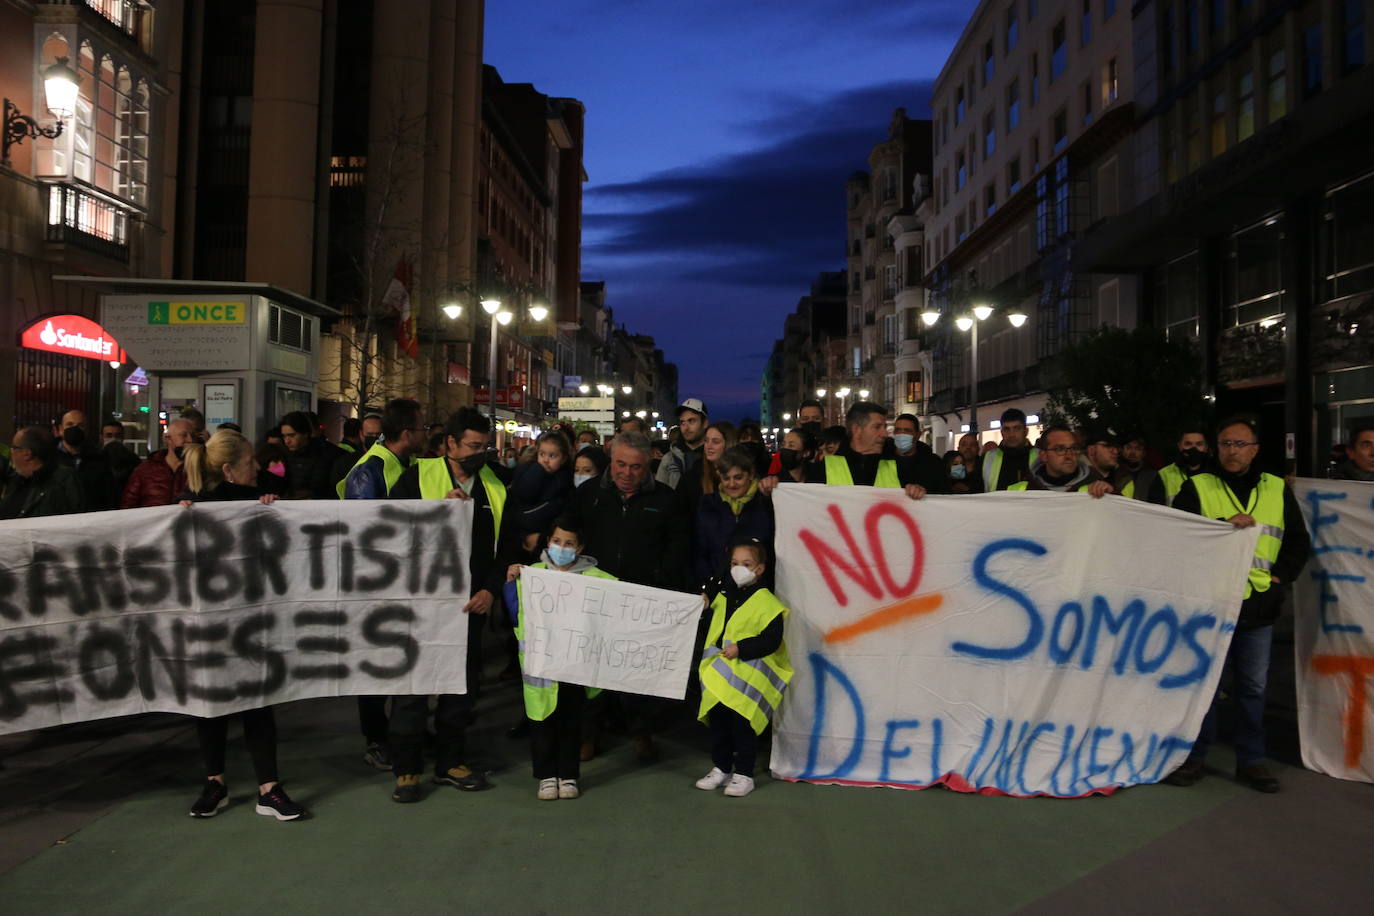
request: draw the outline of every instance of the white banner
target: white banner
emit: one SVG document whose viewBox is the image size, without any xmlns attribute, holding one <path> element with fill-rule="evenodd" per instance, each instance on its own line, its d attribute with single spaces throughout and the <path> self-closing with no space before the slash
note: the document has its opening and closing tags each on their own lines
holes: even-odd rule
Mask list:
<svg viewBox="0 0 1374 916">
<path fill-rule="evenodd" d="M 619 581 L 525 566 L 521 571 L 525 648 L 525 673 L 534 677 L 629 693 L 679 699 L 685 695 L 703 604 L 702 597 Z"/>
<path fill-rule="evenodd" d="M 471 504 L 454 501 L 361 501 L 221 502 L 0 522 L 0 734 L 152 710 L 212 716 L 298 699 L 323 696 L 464 693 L 467 621 L 461 610 L 468 594 Z"/>
<path fill-rule="evenodd" d="M 826 783 L 920 787 L 940 783 L 961 791 L 1073 797 L 1161 779 L 1184 760 L 1214 694 L 1239 608 L 1258 533 L 1135 500 L 1035 492 L 907 499 L 902 493 L 865 487 L 784 485 L 775 493 L 779 596 L 792 610 L 785 635 L 795 673 L 776 724 L 771 770 L 779 777 Z"/>
<path fill-rule="evenodd" d="M 1303 763 L 1312 770 L 1344 779 L 1374 782 L 1374 712 L 1369 703 L 1370 684 L 1374 679 L 1374 482 L 1299 479 L 1295 487 L 1312 539 L 1312 557 L 1296 583 L 1295 659 L 1298 722 Z"/>
</svg>

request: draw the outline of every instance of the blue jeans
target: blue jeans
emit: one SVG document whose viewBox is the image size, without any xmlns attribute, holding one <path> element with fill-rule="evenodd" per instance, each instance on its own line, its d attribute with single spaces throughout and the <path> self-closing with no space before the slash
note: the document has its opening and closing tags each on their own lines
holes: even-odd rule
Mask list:
<svg viewBox="0 0 1374 916">
<path fill-rule="evenodd" d="M 1265 760 L 1264 721 L 1265 693 L 1273 631 L 1272 625 L 1249 629 L 1239 629 L 1234 633 L 1225 663 L 1232 671 L 1232 695 L 1235 712 L 1234 744 L 1237 768 L 1260 764 Z M 1215 740 L 1219 697 L 1214 697 L 1189 756 L 1189 762 L 1203 762 L 1209 747 Z"/>
</svg>

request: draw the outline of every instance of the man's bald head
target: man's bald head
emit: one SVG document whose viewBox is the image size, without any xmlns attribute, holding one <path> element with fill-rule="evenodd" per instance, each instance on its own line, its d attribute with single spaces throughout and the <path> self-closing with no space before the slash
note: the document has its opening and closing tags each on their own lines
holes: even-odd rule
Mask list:
<svg viewBox="0 0 1374 916">
<path fill-rule="evenodd" d="M 77 409 L 72 409 L 63 414 L 58 432 L 74 427 L 86 428 L 86 416 L 84 412 Z"/>
</svg>

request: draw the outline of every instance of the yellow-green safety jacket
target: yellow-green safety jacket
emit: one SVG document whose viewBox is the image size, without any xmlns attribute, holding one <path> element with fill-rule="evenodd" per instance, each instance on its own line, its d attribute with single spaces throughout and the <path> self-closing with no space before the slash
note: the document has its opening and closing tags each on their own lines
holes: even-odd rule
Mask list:
<svg viewBox="0 0 1374 916">
<path fill-rule="evenodd" d="M 383 476 L 388 494 L 406 468 L 393 452 L 387 448 L 379 441 L 375 443 L 365 452 L 358 459 L 350 469 L 349 473 L 371 457 L 380 457 L 383 463 Z M 344 498 L 348 474 L 335 486 L 339 498 Z"/>
<path fill-rule="evenodd" d="M 1119 494 L 1127 498 L 1134 498 L 1135 492 L 1135 482 L 1133 480 L 1128 482 Z M 1007 491 L 1024 491 L 1028 490 L 1029 481 L 1019 481 L 1008 486 Z M 1092 484 L 1086 484 L 1077 488 L 1076 492 L 1086 492 L 1088 488 Z"/>
<path fill-rule="evenodd" d="M 1175 463 L 1170 463 L 1159 470 L 1158 474 L 1163 483 L 1165 494 L 1165 505 L 1171 506 L 1180 491 L 1183 484 L 1189 478 L 1181 468 Z"/>
<path fill-rule="evenodd" d="M 1282 479 L 1269 473 L 1262 473 L 1244 508 L 1223 480 L 1211 473 L 1201 473 L 1191 478 L 1198 493 L 1202 516 L 1224 520 L 1241 513 L 1252 515 L 1260 531 L 1249 573 L 1244 597 L 1248 600 L 1254 592 L 1266 592 L 1272 585 L 1271 571 L 1280 551 L 1284 534 L 1284 483 Z"/>
<path fill-rule="evenodd" d="M 526 716 L 532 721 L 544 721 L 556 710 L 559 686 L 558 682 L 548 679 L 534 677 L 525 672 L 525 631 L 526 607 L 523 597 L 523 583 L 517 579 L 516 586 L 519 607 L 515 633 L 518 643 L 518 653 L 522 676 L 523 697 Z M 593 566 L 578 573 L 597 578 L 614 580 L 618 577 Z M 586 687 L 587 698 L 600 694 L 600 688 Z M 548 564 L 541 561 L 530 565 L 534 568 L 546 569 Z"/>
<path fill-rule="evenodd" d="M 782 694 L 793 673 L 784 641 L 777 651 L 758 660 L 726 659 L 717 643 L 726 646 L 761 634 L 778 615 L 786 615 L 789 611 L 770 590 L 761 587 L 743 603 L 725 623 L 726 597 L 718 594 L 711 606 L 712 613 L 699 670 L 702 692 L 699 719 L 706 721 L 709 710 L 719 703 L 733 710 L 748 720 L 756 734 L 761 734 L 773 718 L 782 698 Z"/>
<path fill-rule="evenodd" d="M 837 454 L 825 457 L 826 483 L 831 485 L 854 486 L 854 481 L 846 458 Z M 896 462 L 889 459 L 882 459 L 879 463 L 874 486 L 888 488 L 901 488 Z"/>
<path fill-rule="evenodd" d="M 445 458 L 418 459 L 418 480 L 422 499 L 443 499 L 455 487 Z M 484 465 L 479 472 L 478 477 L 484 487 L 493 516 L 494 531 L 493 548 L 499 551 L 502 516 L 507 496 L 506 487 L 488 465 Z"/>
</svg>

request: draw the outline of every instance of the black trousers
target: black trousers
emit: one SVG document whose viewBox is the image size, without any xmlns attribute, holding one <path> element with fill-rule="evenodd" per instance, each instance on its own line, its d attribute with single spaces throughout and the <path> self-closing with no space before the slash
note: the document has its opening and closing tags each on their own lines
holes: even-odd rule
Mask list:
<svg viewBox="0 0 1374 916">
<path fill-rule="evenodd" d="M 207 777 L 224 774 L 229 720 L 237 715 L 242 720 L 244 736 L 258 783 L 263 784 L 277 781 L 277 734 L 274 715 L 270 706 L 215 718 L 198 719 L 196 724 L 200 748 Z"/>
<path fill-rule="evenodd" d="M 466 661 L 467 693 L 460 695 L 439 695 L 434 715 L 437 759 L 435 773 L 442 774 L 453 768 L 466 764 L 465 730 L 479 691 L 481 672 L 481 639 L 485 616 L 468 614 L 468 641 Z M 424 771 L 423 751 L 428 713 L 428 696 L 393 696 L 387 735 L 387 743 L 395 775 L 419 775 Z"/>
<path fill-rule="evenodd" d="M 714 766 L 726 773 L 734 773 L 753 778 L 758 745 L 758 737 L 749 721 L 738 713 L 722 704 L 718 704 L 710 709 L 708 716 L 712 737 L 712 759 Z"/>
<path fill-rule="evenodd" d="M 368 744 L 386 744 L 388 740 L 388 719 L 386 711 L 387 696 L 359 696 L 357 699 L 360 729 Z"/>
<path fill-rule="evenodd" d="M 568 779 L 579 779 L 582 717 L 586 700 L 586 687 L 559 683 L 557 705 L 553 713 L 543 721 L 530 721 L 529 729 L 533 775 L 537 779 L 553 778 Z"/>
</svg>

